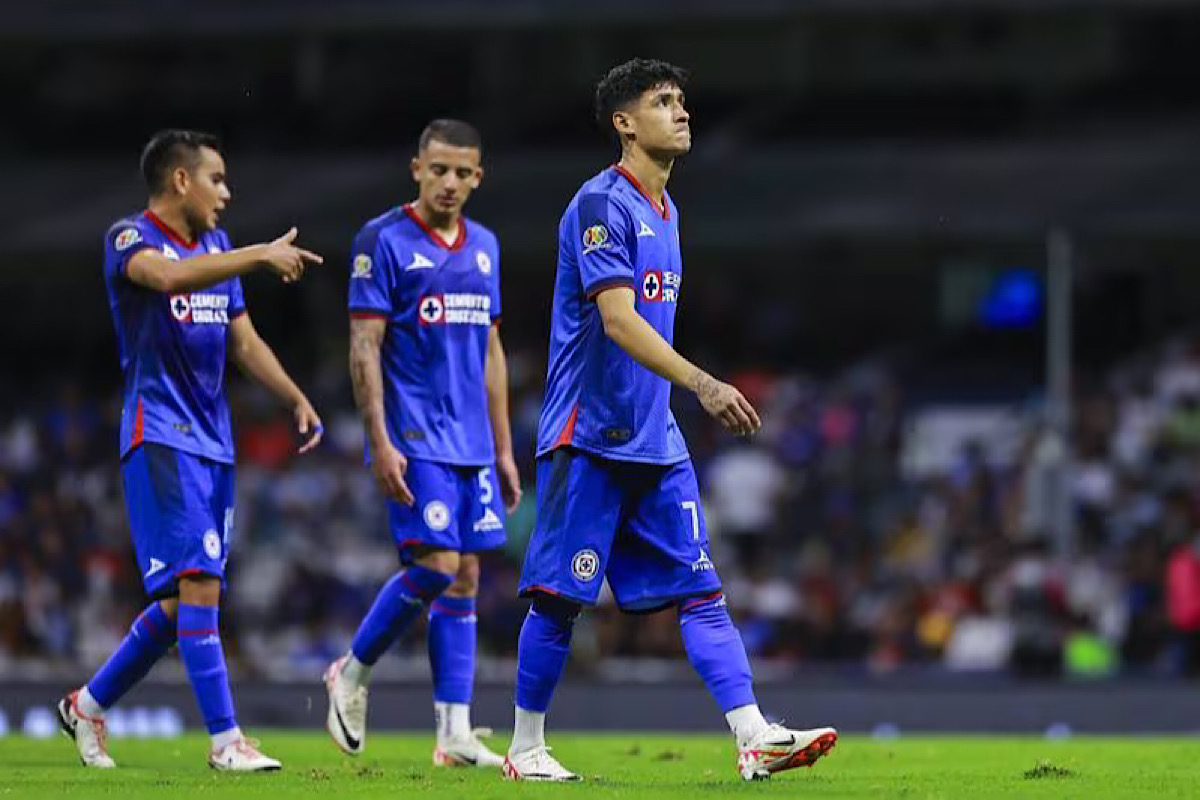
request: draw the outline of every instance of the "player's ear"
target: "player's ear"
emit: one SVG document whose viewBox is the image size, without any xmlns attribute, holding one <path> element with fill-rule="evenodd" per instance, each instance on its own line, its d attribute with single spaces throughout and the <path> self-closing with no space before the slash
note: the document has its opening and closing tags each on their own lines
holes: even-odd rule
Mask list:
<svg viewBox="0 0 1200 800">
<path fill-rule="evenodd" d="M 632 115 L 624 111 L 619 110 L 612 113 L 612 123 L 614 127 L 623 140 L 628 138 L 635 137 L 635 124 Z"/>
<path fill-rule="evenodd" d="M 420 183 L 421 163 L 420 155 L 418 155 L 413 157 L 410 162 L 410 169 L 412 177 L 414 181 Z"/>
<path fill-rule="evenodd" d="M 478 188 L 483 179 L 484 171 L 482 167 L 477 167 L 468 182 L 468 184 L 471 188 L 473 190 Z"/>
<path fill-rule="evenodd" d="M 190 186 L 191 176 L 186 168 L 181 166 L 176 168 L 172 171 L 170 184 L 173 191 L 179 195 L 186 195 Z"/>
</svg>

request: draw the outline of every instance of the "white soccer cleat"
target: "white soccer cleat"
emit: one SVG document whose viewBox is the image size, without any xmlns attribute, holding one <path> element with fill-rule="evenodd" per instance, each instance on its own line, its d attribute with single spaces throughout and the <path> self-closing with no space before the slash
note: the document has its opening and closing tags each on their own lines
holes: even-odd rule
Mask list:
<svg viewBox="0 0 1200 800">
<path fill-rule="evenodd" d="M 432 760 L 434 766 L 445 767 L 480 767 L 484 768 L 503 767 L 505 759 L 488 748 L 481 740 L 492 735 L 491 728 L 481 727 L 473 729 L 468 737 L 459 739 L 448 739 L 438 744 L 433 751 Z"/>
<path fill-rule="evenodd" d="M 88 717 L 78 707 L 78 689 L 60 700 L 56 707 L 62 732 L 75 743 L 81 763 L 86 767 L 110 769 L 116 766 L 107 751 L 107 733 L 105 720 L 101 717 Z"/>
<path fill-rule="evenodd" d="M 344 752 L 350 755 L 359 755 L 365 747 L 368 689 L 362 686 L 355 686 L 341 674 L 347 656 L 342 656 L 329 666 L 323 676 L 328 694 L 329 708 L 327 716 L 327 728 L 335 744 Z"/>
<path fill-rule="evenodd" d="M 573 782 L 582 780 L 580 776 L 565 769 L 549 752 L 550 748 L 544 745 L 516 753 L 509 753 L 503 762 L 502 772 L 504 779 L 518 781 Z"/>
<path fill-rule="evenodd" d="M 281 762 L 265 755 L 258 750 L 256 742 L 245 738 L 241 738 L 230 743 L 218 751 L 210 752 L 208 763 L 214 770 L 243 772 L 276 771 L 282 768 Z"/>
<path fill-rule="evenodd" d="M 771 724 L 739 748 L 737 767 L 743 779 L 749 781 L 769 778 L 774 773 L 801 767 L 810 767 L 836 745 L 838 734 L 834 728 L 821 728 L 809 730 L 790 730 L 778 724 Z"/>
</svg>

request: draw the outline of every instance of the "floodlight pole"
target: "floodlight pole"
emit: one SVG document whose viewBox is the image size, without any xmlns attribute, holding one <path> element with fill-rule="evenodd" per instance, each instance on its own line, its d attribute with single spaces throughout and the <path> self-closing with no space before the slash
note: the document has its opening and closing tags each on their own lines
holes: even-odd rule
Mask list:
<svg viewBox="0 0 1200 800">
<path fill-rule="evenodd" d="M 1073 243 L 1069 234 L 1063 229 L 1050 229 L 1047 238 L 1047 277 L 1046 416 L 1049 432 L 1055 445 L 1052 450 L 1055 454 L 1052 470 L 1050 533 L 1057 555 L 1066 562 L 1075 555 L 1074 517 L 1072 510 L 1071 467 L 1071 355 Z"/>
</svg>

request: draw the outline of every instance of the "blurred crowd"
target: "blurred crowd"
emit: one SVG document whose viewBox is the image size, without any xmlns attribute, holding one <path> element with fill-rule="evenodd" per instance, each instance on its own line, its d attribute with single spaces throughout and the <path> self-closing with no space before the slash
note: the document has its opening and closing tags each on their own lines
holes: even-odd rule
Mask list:
<svg viewBox="0 0 1200 800">
<path fill-rule="evenodd" d="M 903 371 L 883 361 L 865 362 L 830 377 L 755 370 L 729 374 L 762 412 L 762 434 L 742 442 L 722 433 L 691 398 L 677 391 L 675 408 L 697 462 L 714 562 L 751 655 L 781 672 L 825 666 L 883 672 L 954 669 L 1031 675 L 1190 674 L 1200 670 L 1200 349 L 1175 341 L 1076 383 L 1069 450 L 1047 427 L 1038 398 L 997 408 L 1013 422 L 998 432 L 950 433 L 936 425 L 938 404 L 907 400 Z M 361 434 L 340 360 L 332 358 L 309 381 L 328 433 L 323 446 L 300 458 L 290 420 L 260 389 L 236 379 L 231 386 L 239 460 L 235 539 L 223 622 L 234 671 L 279 679 L 312 679 L 347 643 L 380 584 L 398 567 L 380 495 L 362 464 Z M 116 449 L 119 397 L 98 397 L 67 381 L 49 398 L 8 397 L 0 421 L 0 675 L 79 674 L 107 656 L 144 603 L 121 496 Z M 514 438 L 526 491 L 524 502 L 507 520 L 508 544 L 485 557 L 478 609 L 482 676 L 507 674 L 526 604 L 515 596 L 520 563 L 534 518 L 532 456 L 544 369 L 541 352 L 518 348 L 510 352 Z M 579 622 L 573 669 L 629 676 L 682 653 L 674 612 L 627 618 L 606 597 Z M 418 677 L 427 670 L 420 632 L 395 646 L 377 672 L 395 678 Z M 1056 539 L 1054 487 L 1062 475 L 1074 535 Z"/>
</svg>

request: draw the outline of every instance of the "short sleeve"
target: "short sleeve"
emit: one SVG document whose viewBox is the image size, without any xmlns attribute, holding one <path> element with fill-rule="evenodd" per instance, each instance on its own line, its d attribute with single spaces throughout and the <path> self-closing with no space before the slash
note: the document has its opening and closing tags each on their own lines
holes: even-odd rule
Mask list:
<svg viewBox="0 0 1200 800">
<path fill-rule="evenodd" d="M 392 309 L 392 265 L 386 247 L 381 246 L 378 226 L 368 225 L 355 237 L 351 253 L 351 268 L 349 284 L 349 310 L 352 316 L 390 316 Z"/>
<path fill-rule="evenodd" d="M 111 226 L 106 234 L 105 241 L 105 258 L 106 272 L 114 276 L 127 277 L 128 264 L 133 255 L 143 249 L 156 246 L 148 239 L 147 233 L 138 222 L 126 220 Z"/>
<path fill-rule="evenodd" d="M 634 286 L 635 270 L 627 245 L 629 229 L 626 213 L 610 194 L 593 194 L 581 197 L 577 207 L 579 236 L 574 244 L 583 288 L 587 298 L 592 299 L 603 290 L 620 285 Z"/>
<path fill-rule="evenodd" d="M 229 311 L 228 315 L 231 320 L 242 314 L 246 313 L 246 308 L 242 285 L 240 277 L 233 277 L 230 283 L 230 298 Z"/>
</svg>

